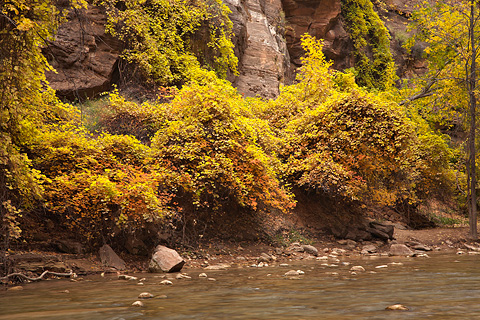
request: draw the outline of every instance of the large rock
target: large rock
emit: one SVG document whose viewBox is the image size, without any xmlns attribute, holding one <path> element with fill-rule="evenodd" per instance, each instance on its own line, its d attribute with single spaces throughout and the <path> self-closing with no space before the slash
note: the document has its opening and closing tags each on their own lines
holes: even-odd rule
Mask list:
<svg viewBox="0 0 480 320">
<path fill-rule="evenodd" d="M 381 237 L 379 238 L 386 238 L 385 240 L 393 239 L 394 231 L 394 225 L 385 223 L 375 222 L 377 221 L 373 221 L 369 223 L 370 228 L 374 229 L 376 233 L 381 233 Z M 377 234 L 373 233 L 371 234 L 375 235 Z"/>
<path fill-rule="evenodd" d="M 318 249 L 315 247 L 311 245 L 302 245 L 302 247 L 306 253 L 316 256 L 318 256 Z"/>
<path fill-rule="evenodd" d="M 149 268 L 149 272 L 179 272 L 182 268 L 185 262 L 181 256 L 174 250 L 161 245 L 158 245 L 155 249 L 154 253 L 150 261 Z"/>
<path fill-rule="evenodd" d="M 392 244 L 390 248 L 389 255 L 394 256 L 409 256 L 413 254 L 414 252 L 405 245 L 403 244 Z"/>
<path fill-rule="evenodd" d="M 103 265 L 110 267 L 112 267 L 118 270 L 124 270 L 126 269 L 126 265 L 124 261 L 117 255 L 109 245 L 105 245 L 100 248 L 99 253 L 100 259 Z"/>
</svg>

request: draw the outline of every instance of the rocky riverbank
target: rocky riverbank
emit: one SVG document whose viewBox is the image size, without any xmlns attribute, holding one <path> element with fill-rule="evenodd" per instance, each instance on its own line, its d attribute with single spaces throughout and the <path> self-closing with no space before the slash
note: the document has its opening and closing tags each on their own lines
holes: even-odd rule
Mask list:
<svg viewBox="0 0 480 320">
<path fill-rule="evenodd" d="M 191 269 L 217 270 L 233 267 L 263 267 L 275 265 L 285 265 L 292 261 L 307 259 L 315 259 L 320 260 L 328 266 L 334 266 L 339 263 L 348 264 L 348 260 L 364 256 L 386 256 L 390 255 L 411 256 L 421 256 L 426 257 L 432 252 L 468 253 L 475 254 L 480 251 L 480 245 L 468 239 L 468 228 L 435 228 L 423 230 L 405 230 L 395 229 L 393 240 L 383 241 L 369 241 L 337 240 L 333 238 L 311 239 L 309 244 L 298 242 L 291 243 L 287 246 L 279 246 L 275 247 L 261 242 L 244 242 L 240 243 L 224 242 L 203 243 L 197 248 L 186 251 L 177 250 L 185 262 L 182 271 L 187 272 Z M 149 257 L 121 256 L 126 261 L 124 265 L 113 267 L 111 263 L 105 260 L 104 253 L 97 255 L 75 254 L 62 254 L 51 252 L 31 251 L 33 252 L 10 252 L 8 258 L 13 266 L 13 271 L 33 277 L 39 275 L 46 270 L 58 273 L 72 272 L 79 276 L 91 274 L 140 272 L 148 270 Z M 2 282 L 12 285 L 25 280 L 14 277 Z"/>
</svg>

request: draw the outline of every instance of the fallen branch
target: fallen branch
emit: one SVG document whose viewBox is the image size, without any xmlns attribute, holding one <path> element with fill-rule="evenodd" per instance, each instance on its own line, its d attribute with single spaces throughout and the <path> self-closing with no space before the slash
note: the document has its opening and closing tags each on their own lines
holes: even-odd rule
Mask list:
<svg viewBox="0 0 480 320">
<path fill-rule="evenodd" d="M 36 278 L 29 277 L 21 273 L 13 273 L 9 274 L 4 277 L 0 277 L 0 281 L 4 281 L 14 277 L 20 277 L 30 281 L 38 281 L 43 280 L 44 277 L 49 274 L 54 276 L 63 277 L 71 277 L 71 276 L 75 277 L 77 275 L 71 271 L 69 272 L 71 273 L 60 273 L 48 271 L 44 271 L 39 277 L 34 277 Z"/>
</svg>

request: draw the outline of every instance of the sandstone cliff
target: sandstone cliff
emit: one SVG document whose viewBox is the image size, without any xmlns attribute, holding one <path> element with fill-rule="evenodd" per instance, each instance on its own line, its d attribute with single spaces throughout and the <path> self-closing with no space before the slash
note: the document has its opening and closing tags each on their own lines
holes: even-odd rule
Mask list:
<svg viewBox="0 0 480 320">
<path fill-rule="evenodd" d="M 300 43 L 300 36 L 306 32 L 325 40 L 324 51 L 327 58 L 333 60 L 333 67 L 340 70 L 353 66 L 352 45 L 343 23 L 340 0 L 224 0 L 232 11 L 231 18 L 234 25 L 234 37 L 235 51 L 239 59 L 239 76 L 230 75 L 229 79 L 245 97 L 258 95 L 268 98 L 273 98 L 278 94 L 280 85 L 291 83 L 294 79 L 295 69 L 300 66 L 303 53 Z M 59 95 L 74 98 L 93 95 L 108 89 L 118 75 L 118 65 L 122 44 L 104 32 L 105 14 L 102 8 L 95 6 L 89 6 L 88 10 L 77 10 L 69 12 L 68 21 L 61 25 L 55 40 L 44 52 L 58 73 L 48 72 L 47 77 L 52 87 L 58 91 Z M 415 60 L 408 59 L 400 44 L 406 39 L 405 25 L 410 9 L 409 1 L 401 0 L 382 1 L 382 7 L 376 7 L 392 36 L 391 47 L 396 63 L 399 67 L 399 75 L 403 76 L 409 72 L 421 72 L 422 64 Z"/>
<path fill-rule="evenodd" d="M 56 72 L 47 72 L 46 76 L 50 84 L 60 96 L 76 99 L 95 95 L 109 89 L 111 84 L 114 80 L 114 75 L 119 55 L 123 48 L 123 44 L 105 33 L 106 16 L 104 10 L 97 6 L 89 6 L 87 10 L 71 10 L 67 17 L 67 21 L 60 26 L 55 39 L 49 46 L 42 49 L 51 65 L 55 68 Z"/>
</svg>

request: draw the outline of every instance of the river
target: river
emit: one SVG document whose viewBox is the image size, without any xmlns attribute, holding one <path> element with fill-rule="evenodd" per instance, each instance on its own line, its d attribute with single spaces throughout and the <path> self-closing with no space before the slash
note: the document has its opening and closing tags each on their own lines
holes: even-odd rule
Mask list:
<svg viewBox="0 0 480 320">
<path fill-rule="evenodd" d="M 162 278 L 154 274 L 142 273 L 135 276 L 146 278 L 143 286 L 134 281 L 118 280 L 116 275 L 86 277 L 83 281 L 52 280 L 26 284 L 23 291 L 0 291 L 0 319 L 116 319 L 383 319 L 480 319 L 480 255 L 459 255 L 435 253 L 428 258 L 377 257 L 373 258 L 341 259 L 353 263 L 348 266 L 329 267 L 321 265 L 326 261 L 304 260 L 290 262 L 288 267 L 272 266 L 261 268 L 231 268 L 225 271 L 208 271 L 193 269 L 187 270 L 192 279 L 172 280 L 173 285 L 159 285 Z M 143 300 L 145 307 L 131 307 L 141 292 L 151 292 L 156 298 Z M 288 279 L 282 275 L 292 269 L 306 272 L 298 279 Z M 386 311 L 385 307 L 398 303 L 406 305 L 410 311 Z M 363 265 L 367 271 L 352 276 L 348 270 L 354 265 Z M 216 281 L 198 277 L 201 272 L 205 272 Z"/>
</svg>

